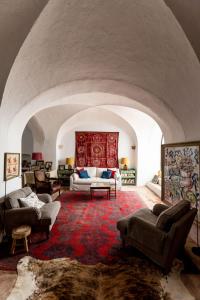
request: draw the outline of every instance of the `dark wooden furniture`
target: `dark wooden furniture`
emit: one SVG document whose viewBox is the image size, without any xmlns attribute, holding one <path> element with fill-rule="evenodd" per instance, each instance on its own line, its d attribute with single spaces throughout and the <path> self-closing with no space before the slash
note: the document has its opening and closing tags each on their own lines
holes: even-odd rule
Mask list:
<svg viewBox="0 0 200 300">
<path fill-rule="evenodd" d="M 36 170 L 38 171 L 34 171 L 35 183 L 35 188 L 37 193 L 46 193 L 51 195 L 57 192 L 59 192 L 59 196 L 60 194 L 61 185 L 58 180 L 51 180 L 51 178 L 47 177 L 44 170 Z"/>
<path fill-rule="evenodd" d="M 95 192 L 96 191 L 101 192 L 99 191 L 106 193 L 107 197 L 107 199 L 110 199 L 110 194 L 111 188 L 110 184 L 102 183 L 92 183 L 90 187 L 90 195 L 92 200 Z"/>
<path fill-rule="evenodd" d="M 12 241 L 11 252 L 12 256 L 15 252 L 15 251 L 17 240 L 21 240 L 22 239 L 24 243 L 24 247 L 26 252 L 28 252 L 29 251 L 28 246 L 28 236 L 30 236 L 31 232 L 31 227 L 27 225 L 22 225 L 22 226 L 15 228 L 12 231 Z"/>
<path fill-rule="evenodd" d="M 59 180 L 61 183 L 61 185 L 68 186 L 70 186 L 70 176 L 74 173 L 74 169 L 58 169 L 57 171 L 57 175 Z"/>
</svg>

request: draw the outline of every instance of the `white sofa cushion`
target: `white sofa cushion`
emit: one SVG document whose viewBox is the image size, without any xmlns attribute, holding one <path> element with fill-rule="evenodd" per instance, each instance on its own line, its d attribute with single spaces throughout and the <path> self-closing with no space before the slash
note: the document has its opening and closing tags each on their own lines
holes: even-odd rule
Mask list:
<svg viewBox="0 0 200 300">
<path fill-rule="evenodd" d="M 74 184 L 90 184 L 96 181 L 97 180 L 93 177 L 89 178 L 79 178 L 74 181 Z"/>
<path fill-rule="evenodd" d="M 113 178 L 108 179 L 97 177 L 96 178 L 96 182 L 101 183 L 108 183 L 113 185 L 114 183 L 115 185 L 115 179 Z"/>
<path fill-rule="evenodd" d="M 92 177 L 96 177 L 96 167 L 84 167 L 84 171 L 85 169 L 87 171 L 89 176 L 92 178 Z"/>
<path fill-rule="evenodd" d="M 96 168 L 96 177 L 101 177 L 103 172 L 103 171 L 107 171 L 107 168 Z"/>
</svg>

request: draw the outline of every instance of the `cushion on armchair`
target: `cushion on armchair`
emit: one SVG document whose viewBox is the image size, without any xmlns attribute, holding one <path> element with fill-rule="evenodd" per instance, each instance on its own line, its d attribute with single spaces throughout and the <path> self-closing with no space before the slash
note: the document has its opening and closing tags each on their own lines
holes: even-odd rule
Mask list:
<svg viewBox="0 0 200 300">
<path fill-rule="evenodd" d="M 165 210 L 160 214 L 158 218 L 155 226 L 161 230 L 168 232 L 170 229 L 173 223 L 175 222 L 183 216 L 190 208 L 190 202 L 186 200 L 181 200 L 181 201 Z"/>
<path fill-rule="evenodd" d="M 31 194 L 24 198 L 20 198 L 18 199 L 20 204 L 20 206 L 25 207 L 35 207 L 39 209 L 45 204 L 45 203 L 40 200 L 39 199 L 35 193 L 33 191 Z"/>
</svg>

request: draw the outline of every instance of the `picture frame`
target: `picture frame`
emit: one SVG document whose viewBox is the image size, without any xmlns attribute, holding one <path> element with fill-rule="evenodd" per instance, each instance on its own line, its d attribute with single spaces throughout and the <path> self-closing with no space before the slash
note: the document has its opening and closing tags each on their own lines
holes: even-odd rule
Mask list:
<svg viewBox="0 0 200 300">
<path fill-rule="evenodd" d="M 53 165 L 52 161 L 46 161 L 45 164 L 45 169 L 49 171 L 51 171 L 52 167 L 52 163 Z"/>
<path fill-rule="evenodd" d="M 16 177 L 19 177 L 20 173 L 20 153 L 5 153 L 4 156 L 4 181 L 7 181 Z"/>
<path fill-rule="evenodd" d="M 44 160 L 37 160 L 36 163 L 36 167 L 37 165 L 40 169 L 44 169 L 45 165 L 44 164 Z"/>
<path fill-rule="evenodd" d="M 200 141 L 193 141 L 195 142 L 190 142 L 170 144 L 165 144 L 161 145 L 161 160 L 162 182 L 162 190 L 161 199 L 165 202 L 170 204 L 174 204 L 183 199 L 187 199 L 191 202 L 191 199 L 196 199 L 199 203 L 200 195 L 200 188 L 199 184 L 200 174 L 200 168 L 199 164 L 200 158 Z M 191 203 L 194 205 L 196 203 Z"/>
<path fill-rule="evenodd" d="M 65 170 L 65 165 L 59 165 L 58 168 L 58 170 Z"/>
</svg>

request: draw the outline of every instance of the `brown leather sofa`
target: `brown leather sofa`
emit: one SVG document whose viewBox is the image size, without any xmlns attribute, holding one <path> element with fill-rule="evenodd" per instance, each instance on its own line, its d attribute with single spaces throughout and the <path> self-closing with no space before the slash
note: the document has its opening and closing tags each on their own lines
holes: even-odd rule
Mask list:
<svg viewBox="0 0 200 300">
<path fill-rule="evenodd" d="M 6 233 L 8 236 L 11 235 L 12 229 L 21 225 L 28 225 L 32 227 L 32 231 L 45 231 L 48 239 L 49 233 L 55 221 L 61 206 L 60 201 L 52 201 L 50 194 L 37 194 L 38 198 L 45 203 L 40 209 L 32 207 L 22 207 L 18 199 L 23 198 L 28 196 L 32 191 L 30 187 L 25 187 L 15 191 L 8 194 L 5 200 L 4 205 L 5 209 L 4 224 Z"/>
<path fill-rule="evenodd" d="M 128 243 L 140 251 L 164 269 L 165 273 L 168 273 L 172 265 L 173 260 L 184 247 L 187 237 L 197 212 L 195 208 L 190 209 L 190 202 L 183 200 L 173 206 L 169 207 L 163 204 L 156 204 L 151 212 L 151 210 L 147 208 L 141 209 L 135 213 L 121 219 L 117 223 L 117 227 L 120 232 L 120 236 L 124 246 Z"/>
</svg>

